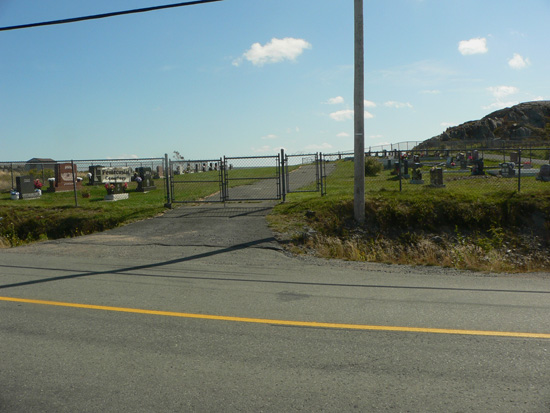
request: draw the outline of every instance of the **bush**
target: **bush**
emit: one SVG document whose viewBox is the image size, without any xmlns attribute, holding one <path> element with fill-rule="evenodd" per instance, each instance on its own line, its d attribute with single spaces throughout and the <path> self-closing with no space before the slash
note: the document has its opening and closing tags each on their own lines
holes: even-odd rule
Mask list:
<svg viewBox="0 0 550 413">
<path fill-rule="evenodd" d="M 375 176 L 382 171 L 383 167 L 381 163 L 376 159 L 375 158 L 367 157 L 365 160 L 365 176 Z"/>
</svg>

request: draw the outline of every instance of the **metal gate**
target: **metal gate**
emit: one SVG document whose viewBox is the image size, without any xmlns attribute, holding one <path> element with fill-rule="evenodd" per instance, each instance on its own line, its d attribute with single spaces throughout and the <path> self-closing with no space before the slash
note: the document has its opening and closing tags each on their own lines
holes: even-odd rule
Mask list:
<svg viewBox="0 0 550 413">
<path fill-rule="evenodd" d="M 322 155 L 318 153 L 313 154 L 299 155 L 285 155 L 285 180 L 286 184 L 285 191 L 286 193 L 297 192 L 318 192 L 322 190 L 322 165 L 321 161 Z"/>
<path fill-rule="evenodd" d="M 200 160 L 167 160 L 169 182 L 166 187 L 169 188 L 168 205 L 172 203 L 194 203 L 201 202 L 206 203 L 219 202 L 242 201 L 279 200 L 283 197 L 281 156 L 238 157 Z"/>
<path fill-rule="evenodd" d="M 281 200 L 283 192 L 282 181 L 281 155 L 272 156 L 238 157 L 229 158 L 224 156 L 224 167 L 223 175 L 224 179 L 223 188 L 223 197 L 225 201 L 242 201 Z"/>
<path fill-rule="evenodd" d="M 201 160 L 168 160 L 168 170 L 170 193 L 169 198 L 171 203 L 224 202 L 223 193 L 223 163 L 221 158 L 217 159 Z"/>
</svg>

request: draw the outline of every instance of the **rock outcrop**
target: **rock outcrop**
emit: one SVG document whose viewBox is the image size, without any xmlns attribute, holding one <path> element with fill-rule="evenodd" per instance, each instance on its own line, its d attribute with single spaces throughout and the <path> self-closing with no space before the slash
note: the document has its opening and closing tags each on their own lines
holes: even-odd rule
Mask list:
<svg viewBox="0 0 550 413">
<path fill-rule="evenodd" d="M 455 127 L 451 127 L 441 134 L 423 142 L 420 146 L 425 147 L 437 146 L 438 142 L 456 141 L 492 142 L 497 139 L 504 140 L 521 140 L 542 142 L 550 140 L 550 101 L 535 101 L 522 103 L 514 106 L 496 111 L 476 121 L 470 121 Z"/>
</svg>

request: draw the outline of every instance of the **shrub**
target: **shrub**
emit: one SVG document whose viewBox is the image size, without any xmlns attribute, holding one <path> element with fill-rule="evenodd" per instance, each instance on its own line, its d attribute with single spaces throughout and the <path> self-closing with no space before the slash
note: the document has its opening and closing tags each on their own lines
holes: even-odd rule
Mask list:
<svg viewBox="0 0 550 413">
<path fill-rule="evenodd" d="M 375 158 L 367 157 L 365 160 L 365 176 L 375 176 L 382 171 L 383 167 L 381 163 L 376 159 Z"/>
</svg>

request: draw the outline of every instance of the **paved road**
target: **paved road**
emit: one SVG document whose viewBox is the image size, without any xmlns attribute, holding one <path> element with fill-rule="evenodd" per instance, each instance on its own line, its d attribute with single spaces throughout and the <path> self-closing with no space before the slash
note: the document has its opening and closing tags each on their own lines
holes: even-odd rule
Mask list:
<svg viewBox="0 0 550 413">
<path fill-rule="evenodd" d="M 290 257 L 283 253 L 264 222 L 271 203 L 179 208 L 164 215 L 100 234 L 0 251 L 0 412 L 284 411 L 361 411 L 462 412 L 467 411 L 550 412 L 550 288 L 548 274 L 503 276 L 478 275 L 438 269 L 349 263 Z"/>
</svg>

